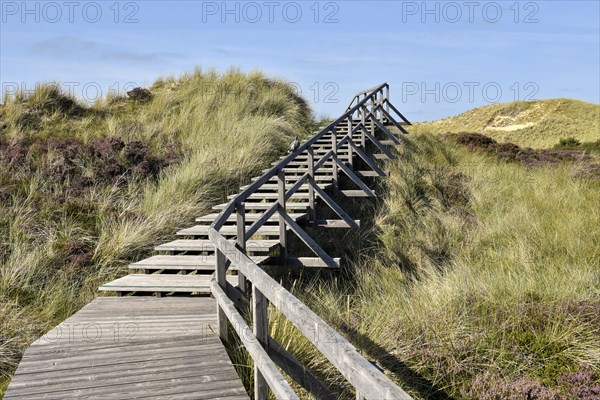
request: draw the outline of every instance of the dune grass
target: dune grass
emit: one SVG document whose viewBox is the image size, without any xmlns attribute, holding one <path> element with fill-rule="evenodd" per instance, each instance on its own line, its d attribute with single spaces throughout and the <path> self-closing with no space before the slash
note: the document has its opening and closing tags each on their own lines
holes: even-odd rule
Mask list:
<svg viewBox="0 0 600 400">
<path fill-rule="evenodd" d="M 523 147 L 540 148 L 550 148 L 558 143 L 560 139 L 572 137 L 582 142 L 595 142 L 600 140 L 600 105 L 573 99 L 562 98 L 532 101 L 519 101 L 508 103 L 500 103 L 473 109 L 459 115 L 436 121 L 415 124 L 413 133 L 423 132 L 428 133 L 447 133 L 474 132 L 483 133 L 500 142 L 511 142 Z"/>
<path fill-rule="evenodd" d="M 417 398 L 518 399 L 526 398 L 549 399 L 597 398 L 600 394 L 600 211 L 600 187 L 599 182 L 573 178 L 574 164 L 528 168 L 516 163 L 507 163 L 476 153 L 431 135 L 415 135 L 399 148 L 399 157 L 388 165 L 392 174 L 386 182 L 387 193 L 376 218 L 375 243 L 367 243 L 345 275 L 333 282 L 313 282 L 295 291 L 312 308 L 341 331 L 369 358 L 386 368 L 388 374 Z M 318 357 L 306 356 L 319 369 Z"/>
<path fill-rule="evenodd" d="M 154 245 L 171 238 L 178 227 L 190 226 L 194 217 L 209 211 L 210 206 L 220 202 L 286 151 L 290 138 L 296 134 L 304 137 L 314 129 L 311 111 L 304 100 L 295 95 L 293 88 L 282 81 L 270 79 L 259 73 L 244 74 L 234 70 L 224 73 L 197 70 L 182 76 L 160 79 L 150 89 L 152 100 L 140 101 L 117 97 L 86 106 L 61 92 L 56 84 L 41 85 L 34 93 L 5 99 L 0 109 L 0 321 L 0 395 L 4 390 L 24 350 L 32 341 L 90 301 L 99 285 L 127 272 L 127 263 L 150 254 Z"/>
</svg>

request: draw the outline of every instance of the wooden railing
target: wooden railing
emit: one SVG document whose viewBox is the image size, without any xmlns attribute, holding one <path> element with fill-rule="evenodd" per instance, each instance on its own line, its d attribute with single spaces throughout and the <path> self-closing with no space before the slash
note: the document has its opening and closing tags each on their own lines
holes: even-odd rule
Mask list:
<svg viewBox="0 0 600 400">
<path fill-rule="evenodd" d="M 334 398 L 327 388 L 296 359 L 269 335 L 268 308 L 269 303 L 288 319 L 336 368 L 356 390 L 357 396 L 369 399 L 410 399 L 408 395 L 361 355 L 348 341 L 271 277 L 246 255 L 246 241 L 277 213 L 279 226 L 280 264 L 285 266 L 288 255 L 288 229 L 299 237 L 329 268 L 338 269 L 340 265 L 318 245 L 287 212 L 286 203 L 301 186 L 308 185 L 308 223 L 317 224 L 315 202 L 316 195 L 342 219 L 338 223 L 353 229 L 359 225 L 315 182 L 315 173 L 327 163 L 332 164 L 331 181 L 336 189 L 340 170 L 368 196 L 376 195 L 353 171 L 354 154 L 360 157 L 379 177 L 386 174 L 367 154 L 367 143 L 371 143 L 389 158 L 394 157 L 376 137 L 376 131 L 395 143 L 401 143 L 384 125 L 391 124 L 406 132 L 390 113 L 394 112 L 406 125 L 411 123 L 389 102 L 389 86 L 385 83 L 356 95 L 346 112 L 276 165 L 232 199 L 210 227 L 209 236 L 216 248 L 216 280 L 212 282 L 211 291 L 217 301 L 219 332 L 222 339 L 228 339 L 228 320 L 255 362 L 255 399 L 267 399 L 269 387 L 277 399 L 294 399 L 298 397 L 277 367 L 281 368 L 317 398 Z M 248 227 L 246 227 L 245 201 L 271 179 L 277 180 L 277 201 Z M 308 153 L 308 170 L 287 188 L 284 168 L 301 154 Z M 235 212 L 237 223 L 236 242 L 228 241 L 219 231 Z M 331 149 L 316 160 L 314 149 L 316 144 L 331 135 Z M 231 265 L 239 269 L 239 290 L 226 281 L 226 270 Z M 252 330 L 246 323 L 237 307 L 248 307 L 251 302 Z M 348 148 L 348 157 L 344 163 L 337 151 Z M 339 134 L 342 124 L 345 129 L 346 134 Z M 356 133 L 360 134 L 358 143 L 353 139 Z M 251 283 L 251 293 L 246 289 Z"/>
</svg>

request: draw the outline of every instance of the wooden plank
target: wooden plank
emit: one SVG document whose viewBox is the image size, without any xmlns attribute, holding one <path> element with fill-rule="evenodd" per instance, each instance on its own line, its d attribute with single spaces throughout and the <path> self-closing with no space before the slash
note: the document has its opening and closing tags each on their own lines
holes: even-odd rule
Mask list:
<svg viewBox="0 0 600 400">
<path fill-rule="evenodd" d="M 353 171 L 340 160 L 335 156 L 333 156 L 335 161 L 346 175 L 363 191 L 370 197 L 375 197 L 374 193 Z"/>
<path fill-rule="evenodd" d="M 155 251 L 184 251 L 205 252 L 214 253 L 214 245 L 210 240 L 194 239 L 179 239 L 155 247 Z M 249 252 L 268 252 L 276 248 L 279 243 L 277 240 L 249 240 L 247 243 L 247 248 Z"/>
<path fill-rule="evenodd" d="M 342 220 L 333 220 L 330 219 L 326 220 L 316 220 L 311 226 L 322 228 L 352 228 L 359 227 L 360 225 L 360 220 L 354 220 L 354 221 L 356 225 L 354 225 L 350 226 L 346 221 Z"/>
<path fill-rule="evenodd" d="M 156 255 L 129 265 L 129 269 L 146 270 L 174 270 L 191 271 L 195 270 L 204 271 L 214 271 L 215 267 L 215 257 L 212 255 L 190 256 L 192 255 Z M 262 256 L 253 256 L 252 259 L 259 264 L 263 262 L 268 257 Z"/>
<path fill-rule="evenodd" d="M 180 398 L 180 394 L 197 399 L 230 395 L 232 399 L 249 399 L 222 343 L 209 327 L 216 326 L 215 300 L 209 297 L 198 298 L 102 297 L 97 298 L 32 344 L 26 351 L 5 394 L 4 399 L 38 398 L 53 399 L 123 399 L 159 396 L 166 398 Z M 131 334 L 123 329 L 132 325 L 136 330 Z"/>
<path fill-rule="evenodd" d="M 216 254 L 216 262 L 215 266 L 216 272 L 216 284 L 224 291 L 227 287 L 227 278 L 226 273 L 227 269 L 226 256 L 217 246 L 215 250 Z M 217 301 L 217 318 L 219 333 L 219 337 L 224 341 L 228 341 L 228 331 L 227 314 L 220 303 Z M 212 287 L 211 292 L 212 294 Z"/>
<path fill-rule="evenodd" d="M 289 257 L 289 255 L 286 259 L 286 266 L 297 268 L 330 268 L 321 258 L 317 257 Z M 263 263 L 265 265 L 280 265 L 280 261 L 276 258 L 271 258 Z M 341 258 L 333 258 L 333 259 L 338 266 L 341 262 Z"/>
<path fill-rule="evenodd" d="M 207 236 L 208 234 L 209 225 L 196 225 L 189 228 L 184 229 L 177 232 L 177 236 Z M 250 235 L 248 237 L 256 235 L 271 236 L 278 236 L 279 233 L 278 226 L 266 225 L 261 227 Z M 219 230 L 223 235 L 230 236 L 238 236 L 238 231 L 237 226 L 225 225 Z"/>
<path fill-rule="evenodd" d="M 341 190 L 340 192 L 343 196 L 351 198 L 356 197 L 374 197 L 376 193 L 372 192 L 373 194 L 372 196 L 366 193 L 362 190 Z"/>
<path fill-rule="evenodd" d="M 276 199 L 277 197 L 277 193 L 263 192 L 257 192 L 247 197 L 246 201 L 257 199 L 259 200 L 264 199 Z M 308 193 L 298 192 L 290 195 L 289 198 L 298 199 L 308 199 Z M 227 198 L 231 199 L 235 197 L 235 195 L 231 195 Z"/>
<path fill-rule="evenodd" d="M 239 249 L 244 253 L 246 253 L 246 242 L 248 238 L 246 234 L 245 219 L 245 210 L 244 203 L 239 203 L 236 208 L 237 219 L 236 230 L 236 242 Z M 245 296 L 247 296 L 247 282 L 244 275 L 242 273 L 238 273 L 238 287 Z M 220 230 L 226 229 L 228 227 L 224 227 Z M 265 229 L 269 229 L 266 226 Z"/>
<path fill-rule="evenodd" d="M 188 293 L 192 292 L 205 293 L 210 293 L 210 283 L 213 278 L 211 275 L 190 275 L 168 274 L 129 274 L 108 283 L 101 285 L 99 291 L 143 292 L 165 292 Z M 237 280 L 235 276 L 229 274 L 230 283 L 237 285 Z"/>
<path fill-rule="evenodd" d="M 212 223 L 218 215 L 217 213 L 212 213 L 196 218 L 195 220 L 196 222 L 207 223 Z M 264 213 L 252 213 L 246 212 L 246 224 L 251 224 L 262 217 Z M 290 217 L 298 221 L 305 218 L 308 215 L 305 213 L 289 213 Z M 232 215 L 227 220 L 228 223 L 236 223 L 236 217 Z M 265 222 L 278 222 L 278 217 L 272 217 Z"/>
<path fill-rule="evenodd" d="M 267 202 L 255 203 L 249 202 L 245 204 L 247 210 L 265 210 L 269 209 L 272 205 L 278 203 L 272 202 Z M 288 202 L 286 205 L 287 209 L 292 210 L 306 210 L 308 207 L 308 202 Z M 221 205 L 214 206 L 213 209 L 218 210 L 227 208 L 227 204 L 219 204 Z"/>
<path fill-rule="evenodd" d="M 263 185 L 262 185 L 258 191 L 256 192 L 269 191 L 276 191 L 278 188 L 276 183 L 267 183 Z M 307 192 L 309 187 L 308 184 L 304 184 L 297 190 L 300 192 Z M 327 189 L 327 187 L 331 185 L 331 183 L 319 183 L 319 184 L 322 188 Z"/>
</svg>

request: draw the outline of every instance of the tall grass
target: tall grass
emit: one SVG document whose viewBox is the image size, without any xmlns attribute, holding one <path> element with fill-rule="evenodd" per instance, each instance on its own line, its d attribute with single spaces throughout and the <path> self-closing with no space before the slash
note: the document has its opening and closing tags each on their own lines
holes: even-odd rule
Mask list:
<svg viewBox="0 0 600 400">
<path fill-rule="evenodd" d="M 197 70 L 178 78 L 170 77 L 159 80 L 150 89 L 153 95 L 149 102 L 140 102 L 125 98 L 109 98 L 87 107 L 65 94 L 54 84 L 41 85 L 33 94 L 6 98 L 0 110 L 0 235 L 0 394 L 6 386 L 25 348 L 47 330 L 77 310 L 95 296 L 98 285 L 126 272 L 128 262 L 149 254 L 154 245 L 169 238 L 179 227 L 189 225 L 194 217 L 206 212 L 284 152 L 292 135 L 306 136 L 313 128 L 311 113 L 307 105 L 286 82 L 268 79 L 261 73 L 244 74 L 234 70 L 224 73 Z"/>
<path fill-rule="evenodd" d="M 349 274 L 334 283 L 318 283 L 296 291 L 311 307 L 346 334 L 365 354 L 386 368 L 388 373 L 417 398 L 521 399 L 596 398 L 600 395 L 600 232 L 600 186 L 594 182 L 573 178 L 573 165 L 526 168 L 518 164 L 507 164 L 466 150 L 429 135 L 417 135 L 399 149 L 398 158 L 390 163 L 391 175 L 386 184 L 388 191 L 376 221 L 378 247 L 359 257 Z"/>
<path fill-rule="evenodd" d="M 543 148 L 549 148 L 558 143 L 561 138 L 572 137 L 582 142 L 594 142 L 600 139 L 600 105 L 573 99 L 561 98 L 554 99 L 531 101 L 519 101 L 494 104 L 470 110 L 459 115 L 435 121 L 415 124 L 412 132 L 437 133 L 446 133 L 475 132 L 484 133 L 500 142 L 512 142 L 522 147 Z"/>
</svg>

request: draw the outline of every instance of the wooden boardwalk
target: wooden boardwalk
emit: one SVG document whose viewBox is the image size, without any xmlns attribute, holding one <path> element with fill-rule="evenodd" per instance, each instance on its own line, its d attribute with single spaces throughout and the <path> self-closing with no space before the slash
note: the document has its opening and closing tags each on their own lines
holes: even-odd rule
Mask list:
<svg viewBox="0 0 600 400">
<path fill-rule="evenodd" d="M 215 300 L 209 297 L 99 297 L 32 344 L 27 350 L 5 395 L 5 399 L 133 399 L 137 398 L 200 399 L 248 399 L 246 392 L 217 334 Z"/>
<path fill-rule="evenodd" d="M 266 273 L 260 266 L 270 265 L 282 268 L 313 268 L 337 271 L 342 267 L 342 258 L 328 255 L 306 231 L 305 227 L 329 229 L 356 228 L 361 224 L 346 213 L 335 199 L 374 197 L 373 179 L 388 176 L 375 161 L 395 158 L 387 147 L 401 144 L 400 139 L 386 128 L 393 125 L 402 133 L 407 133 L 402 126 L 410 124 L 389 101 L 389 85 L 383 84 L 357 94 L 344 114 L 288 155 L 283 157 L 224 203 L 212 207 L 216 212 L 198 217 L 195 225 L 177 232 L 178 239 L 154 247 L 158 254 L 129 265 L 131 273 L 101 286 L 99 290 L 117 295 L 96 299 L 31 345 L 25 354 L 6 392 L 5 399 L 61 399 L 76 398 L 107 399 L 156 398 L 180 399 L 249 398 L 223 346 L 231 335 L 236 335 L 254 361 L 254 399 L 267 400 L 270 390 L 277 399 L 293 400 L 298 398 L 282 371 L 316 398 L 331 399 L 336 398 L 323 383 L 269 334 L 268 304 L 277 309 L 322 353 L 356 390 L 357 399 L 410 399 L 408 395 L 357 352 L 349 342 Z M 319 219 L 322 208 L 329 208 L 339 219 Z M 294 234 L 306 248 L 293 247 L 287 237 Z M 252 327 L 248 326 L 248 315 L 252 315 Z M 397 123 L 391 112 L 403 121 Z M 305 257 L 308 250 L 314 257 Z"/>
</svg>

